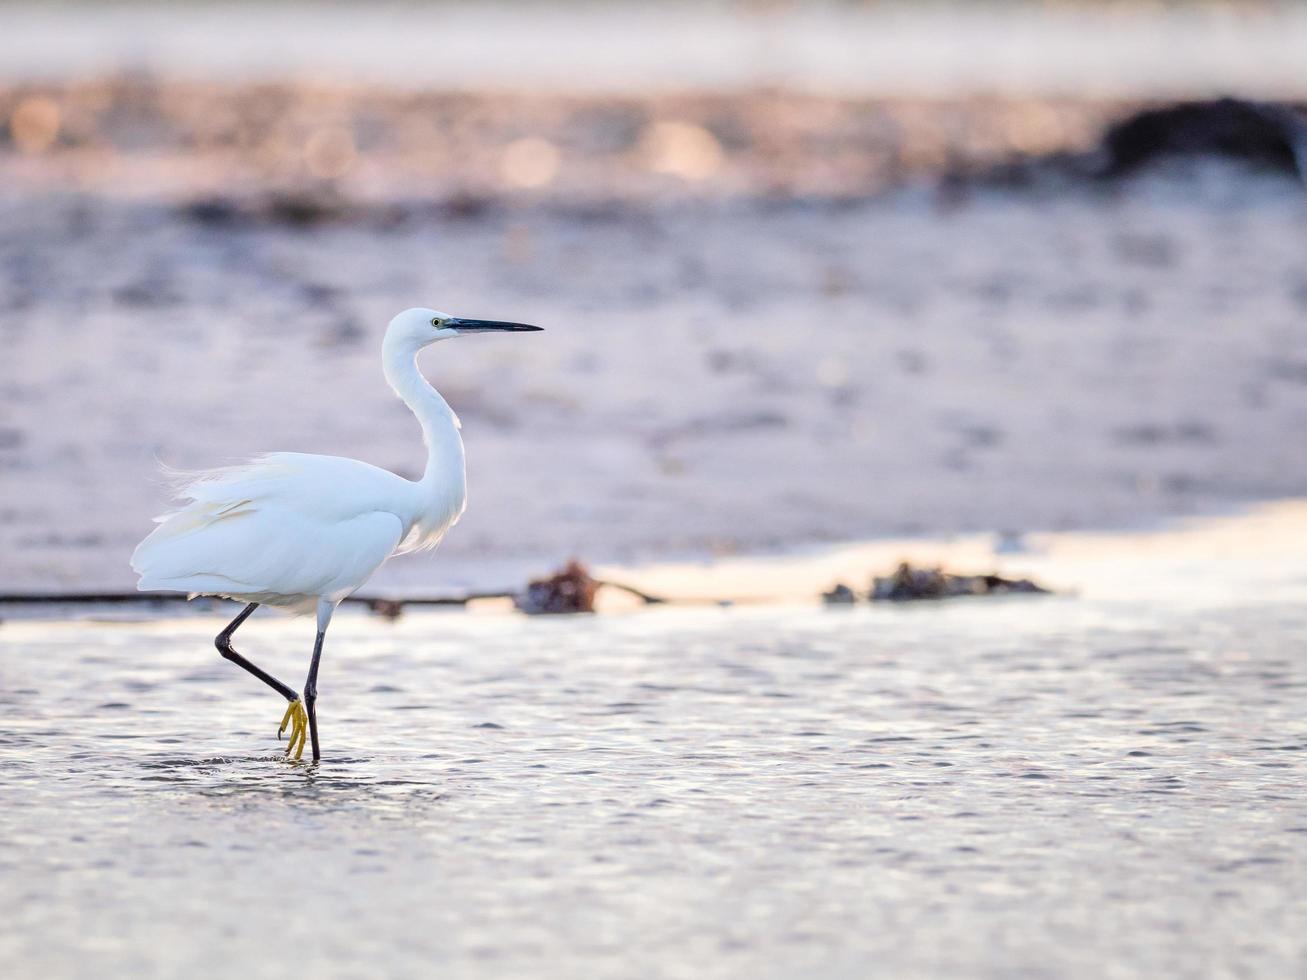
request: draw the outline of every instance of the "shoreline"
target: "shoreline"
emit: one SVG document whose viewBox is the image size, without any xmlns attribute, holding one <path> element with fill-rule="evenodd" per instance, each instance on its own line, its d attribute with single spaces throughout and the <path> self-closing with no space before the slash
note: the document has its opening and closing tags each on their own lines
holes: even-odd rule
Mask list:
<svg viewBox="0 0 1307 980">
<path fill-rule="evenodd" d="M 779 553 L 762 553 L 725 558 L 594 565 L 592 573 L 611 587 L 600 590 L 597 613 L 629 613 L 649 606 L 621 589 L 628 587 L 659 597 L 658 607 L 710 606 L 807 607 L 820 604 L 820 593 L 843 581 L 861 591 L 873 575 L 888 574 L 900 561 L 970 574 L 994 573 L 1032 579 L 1052 589 L 1052 595 L 1030 599 L 1079 598 L 1152 602 L 1282 601 L 1307 595 L 1307 555 L 1295 543 L 1307 539 L 1307 497 L 1262 502 L 1199 516 L 1158 518 L 1141 527 L 1030 533 L 1014 538 L 980 533 L 947 536 L 891 537 L 834 544 L 807 544 Z M 0 593 L 0 612 L 14 619 L 95 618 L 109 607 L 123 619 L 193 618 L 208 615 L 228 600 L 200 599 L 191 605 L 182 597 L 114 593 L 106 601 L 53 594 L 28 601 Z M 345 601 L 347 610 L 378 602 L 403 604 L 403 615 L 462 610 L 479 614 L 512 612 L 511 585 L 493 594 L 458 595 L 362 589 Z M 870 603 L 880 608 L 951 606 L 952 600 Z"/>
</svg>

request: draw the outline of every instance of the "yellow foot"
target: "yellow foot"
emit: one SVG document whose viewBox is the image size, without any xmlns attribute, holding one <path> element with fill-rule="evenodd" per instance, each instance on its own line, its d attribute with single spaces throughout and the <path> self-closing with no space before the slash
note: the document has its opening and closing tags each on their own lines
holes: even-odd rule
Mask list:
<svg viewBox="0 0 1307 980">
<path fill-rule="evenodd" d="M 307 713 L 302 701 L 297 698 L 289 703 L 278 731 L 278 739 L 284 732 L 289 724 L 291 732 L 286 751 L 286 756 L 301 759 L 304 750 L 307 733 Z"/>
</svg>

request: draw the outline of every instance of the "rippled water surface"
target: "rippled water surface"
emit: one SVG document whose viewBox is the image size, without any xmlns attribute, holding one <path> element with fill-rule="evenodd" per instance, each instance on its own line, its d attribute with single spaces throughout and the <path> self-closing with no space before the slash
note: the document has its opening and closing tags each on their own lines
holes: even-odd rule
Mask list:
<svg viewBox="0 0 1307 980">
<path fill-rule="evenodd" d="M 320 768 L 281 759 L 274 733 L 285 703 L 214 652 L 215 617 L 112 623 L 11 620 L 0 626 L 0 962 L 5 976 L 516 976 L 520 977 L 1297 976 L 1307 967 L 1307 811 L 1302 607 L 1284 602 L 1187 607 L 1060 599 L 894 609 L 665 610 L 635 615 L 547 621 L 459 614 L 412 615 L 396 623 L 342 614 L 328 638 L 319 703 L 325 758 Z M 298 687 L 308 660 L 312 623 L 260 613 L 237 636 L 240 650 Z"/>
</svg>

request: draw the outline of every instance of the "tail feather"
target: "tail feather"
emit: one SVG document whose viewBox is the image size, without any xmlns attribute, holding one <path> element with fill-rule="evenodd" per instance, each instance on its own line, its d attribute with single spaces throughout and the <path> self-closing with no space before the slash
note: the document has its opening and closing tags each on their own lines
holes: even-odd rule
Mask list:
<svg viewBox="0 0 1307 980">
<path fill-rule="evenodd" d="M 137 587 L 141 589 L 150 589 L 162 586 L 146 585 L 146 580 L 179 579 L 201 572 L 205 548 L 196 548 L 192 540 L 197 534 L 211 529 L 224 522 L 234 521 L 252 513 L 250 509 L 237 509 L 250 503 L 246 501 L 220 508 L 203 502 L 192 504 L 164 517 L 151 533 L 136 548 L 131 558 L 131 568 L 143 578 Z"/>
<path fill-rule="evenodd" d="M 397 498 L 402 506 L 408 486 L 397 476 L 356 461 L 296 454 L 271 454 L 234 466 L 190 472 L 164 470 L 180 503 L 175 510 L 163 515 L 131 556 L 131 567 L 139 575 L 138 588 L 287 600 L 353 590 L 392 553 L 406 529 L 401 519 L 385 505 Z"/>
</svg>

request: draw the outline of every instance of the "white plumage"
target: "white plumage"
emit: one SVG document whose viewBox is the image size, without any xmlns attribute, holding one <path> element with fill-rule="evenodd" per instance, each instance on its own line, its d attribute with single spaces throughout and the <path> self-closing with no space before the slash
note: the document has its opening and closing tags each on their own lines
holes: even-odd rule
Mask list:
<svg viewBox="0 0 1307 980">
<path fill-rule="evenodd" d="M 383 342 L 383 368 L 388 383 L 414 412 L 422 427 L 428 458 L 422 478 L 414 482 L 364 462 L 345 458 L 283 452 L 259 456 L 244 464 L 179 475 L 177 494 L 183 506 L 157 519 L 158 526 L 136 549 L 131 560 L 141 590 L 166 590 L 223 597 L 300 612 L 317 612 L 319 640 L 305 696 L 317 759 L 316 721 L 309 689 L 313 686 L 322 637 L 338 603 L 366 582 L 392 553 L 434 547 L 462 514 L 466 501 L 464 451 L 456 415 L 417 370 L 416 355 L 424 347 L 439 340 L 474 332 L 539 330 L 526 324 L 458 318 L 427 309 L 410 309 L 392 319 Z M 252 609 L 252 605 L 219 638 L 219 650 L 248 669 L 252 668 L 224 642 Z M 289 688 L 255 668 L 251 671 L 296 702 Z"/>
<path fill-rule="evenodd" d="M 141 577 L 137 588 L 214 595 L 286 608 L 298 612 L 314 612 L 320 599 L 342 599 L 365 581 L 401 544 L 417 511 L 415 485 L 389 472 L 353 459 L 275 452 L 245 464 L 200 472 L 178 492 L 189 504 L 158 519 L 158 528 L 137 548 L 131 563 Z"/>
</svg>

